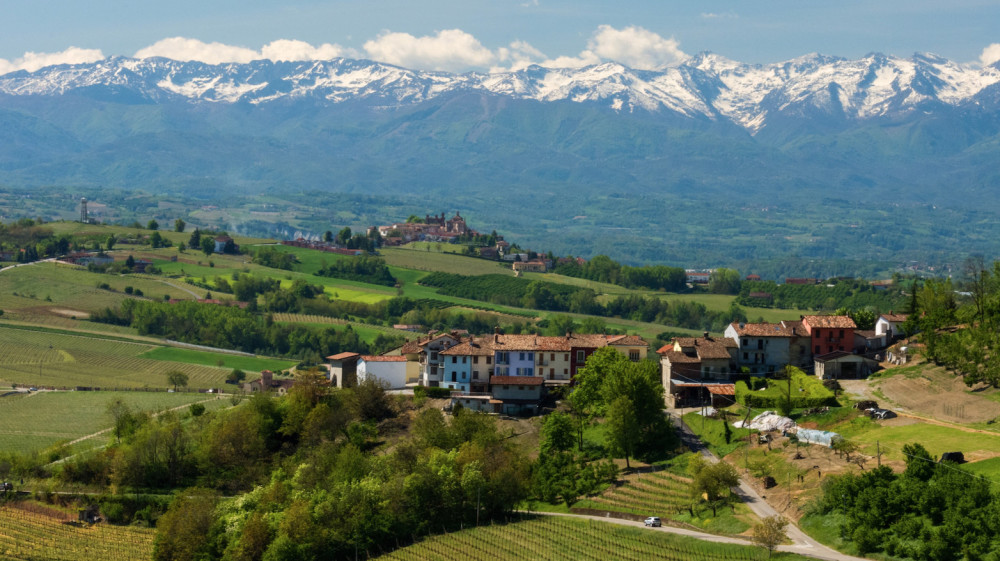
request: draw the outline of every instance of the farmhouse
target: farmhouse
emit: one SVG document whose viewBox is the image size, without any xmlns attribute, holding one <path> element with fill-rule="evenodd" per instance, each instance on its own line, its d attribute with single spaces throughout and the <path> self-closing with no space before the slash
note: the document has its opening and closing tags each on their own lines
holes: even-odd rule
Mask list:
<svg viewBox="0 0 1000 561">
<path fill-rule="evenodd" d="M 357 364 L 361 357 L 358 353 L 348 352 L 344 352 L 326 357 L 327 360 L 328 378 L 333 386 L 341 388 L 356 386 L 357 380 Z"/>
<path fill-rule="evenodd" d="M 371 378 L 387 384 L 389 388 L 404 388 L 406 384 L 406 364 L 407 360 L 405 356 L 363 355 L 357 360 L 356 374 L 358 383 Z"/>
<path fill-rule="evenodd" d="M 662 347 L 656 352 L 660 355 L 662 382 L 666 392 L 665 398 L 669 407 L 680 407 L 705 403 L 711 394 L 709 387 L 726 386 L 731 387 L 738 373 L 736 360 L 737 344 L 730 338 L 713 339 L 707 332 L 700 338 L 675 338 L 672 343 Z M 722 388 L 718 388 L 716 395 L 725 395 Z"/>
<path fill-rule="evenodd" d="M 725 336 L 735 342 L 738 348 L 736 358 L 738 366 L 749 368 L 751 374 L 772 373 L 787 365 L 802 367 L 808 365 L 810 357 L 809 348 L 810 336 L 801 322 L 783 321 L 779 323 L 732 323 L 725 329 Z"/>
</svg>

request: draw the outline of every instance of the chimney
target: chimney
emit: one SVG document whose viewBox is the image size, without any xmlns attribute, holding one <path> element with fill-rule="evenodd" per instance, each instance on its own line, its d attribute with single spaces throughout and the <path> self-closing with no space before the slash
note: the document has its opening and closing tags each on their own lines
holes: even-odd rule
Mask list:
<svg viewBox="0 0 1000 561">
<path fill-rule="evenodd" d="M 709 333 L 709 331 L 704 331 L 703 334 L 705 340 L 710 340 Z"/>
</svg>

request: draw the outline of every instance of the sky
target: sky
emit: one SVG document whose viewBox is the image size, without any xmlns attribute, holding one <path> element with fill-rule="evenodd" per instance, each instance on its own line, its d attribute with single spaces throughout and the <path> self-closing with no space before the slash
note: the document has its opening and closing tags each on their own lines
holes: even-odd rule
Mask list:
<svg viewBox="0 0 1000 561">
<path fill-rule="evenodd" d="M 516 68 L 532 64 L 578 66 L 612 60 L 640 69 L 656 69 L 678 63 L 699 52 L 709 51 L 747 63 L 779 62 L 814 52 L 856 59 L 874 51 L 906 58 L 916 52 L 931 52 L 961 63 L 990 64 L 1000 60 L 1000 0 L 824 0 L 631 0 L 624 2 L 589 0 L 205 0 L 0 0 L 0 74 L 21 69 L 32 71 L 49 64 L 91 62 L 109 56 L 157 56 L 214 63 L 259 59 L 286 60 L 330 59 L 339 56 L 367 58 L 417 69 L 456 71 Z"/>
</svg>

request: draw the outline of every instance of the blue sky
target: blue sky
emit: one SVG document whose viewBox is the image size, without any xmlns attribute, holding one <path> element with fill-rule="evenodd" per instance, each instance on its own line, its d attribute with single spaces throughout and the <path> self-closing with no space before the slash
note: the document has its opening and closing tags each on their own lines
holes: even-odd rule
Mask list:
<svg viewBox="0 0 1000 561">
<path fill-rule="evenodd" d="M 906 57 L 917 51 L 933 52 L 959 62 L 976 62 L 988 46 L 1000 43 L 1000 1 L 996 0 L 907 0 L 827 1 L 795 0 L 694 1 L 634 0 L 625 3 L 590 0 L 345 0 L 341 1 L 179 0 L 168 2 L 109 0 L 18 0 L 3 3 L 3 22 L 0 27 L 0 72 L 53 62 L 90 60 L 100 56 L 137 54 L 216 59 L 253 56 L 282 57 L 362 56 L 422 68 L 452 70 L 513 66 L 521 62 L 562 61 L 567 64 L 616 59 L 648 66 L 669 64 L 701 51 L 712 51 L 743 62 L 761 63 L 781 61 L 813 52 L 855 58 L 874 51 Z M 303 43 L 273 43 L 279 40 L 296 40 L 318 49 L 310 52 Z"/>
</svg>

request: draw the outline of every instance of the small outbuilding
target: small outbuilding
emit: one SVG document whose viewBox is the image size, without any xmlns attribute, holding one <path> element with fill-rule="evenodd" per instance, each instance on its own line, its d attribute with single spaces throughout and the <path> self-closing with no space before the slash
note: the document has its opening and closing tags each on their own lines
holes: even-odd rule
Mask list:
<svg viewBox="0 0 1000 561">
<path fill-rule="evenodd" d="M 877 363 L 869 360 L 862 356 L 843 351 L 835 351 L 814 357 L 815 372 L 817 377 L 822 380 L 829 379 L 854 379 L 866 377 L 877 368 Z"/>
<path fill-rule="evenodd" d="M 356 375 L 358 382 L 371 378 L 385 383 L 391 388 L 405 388 L 407 380 L 407 361 L 406 356 L 362 355 L 357 363 Z"/>
</svg>

